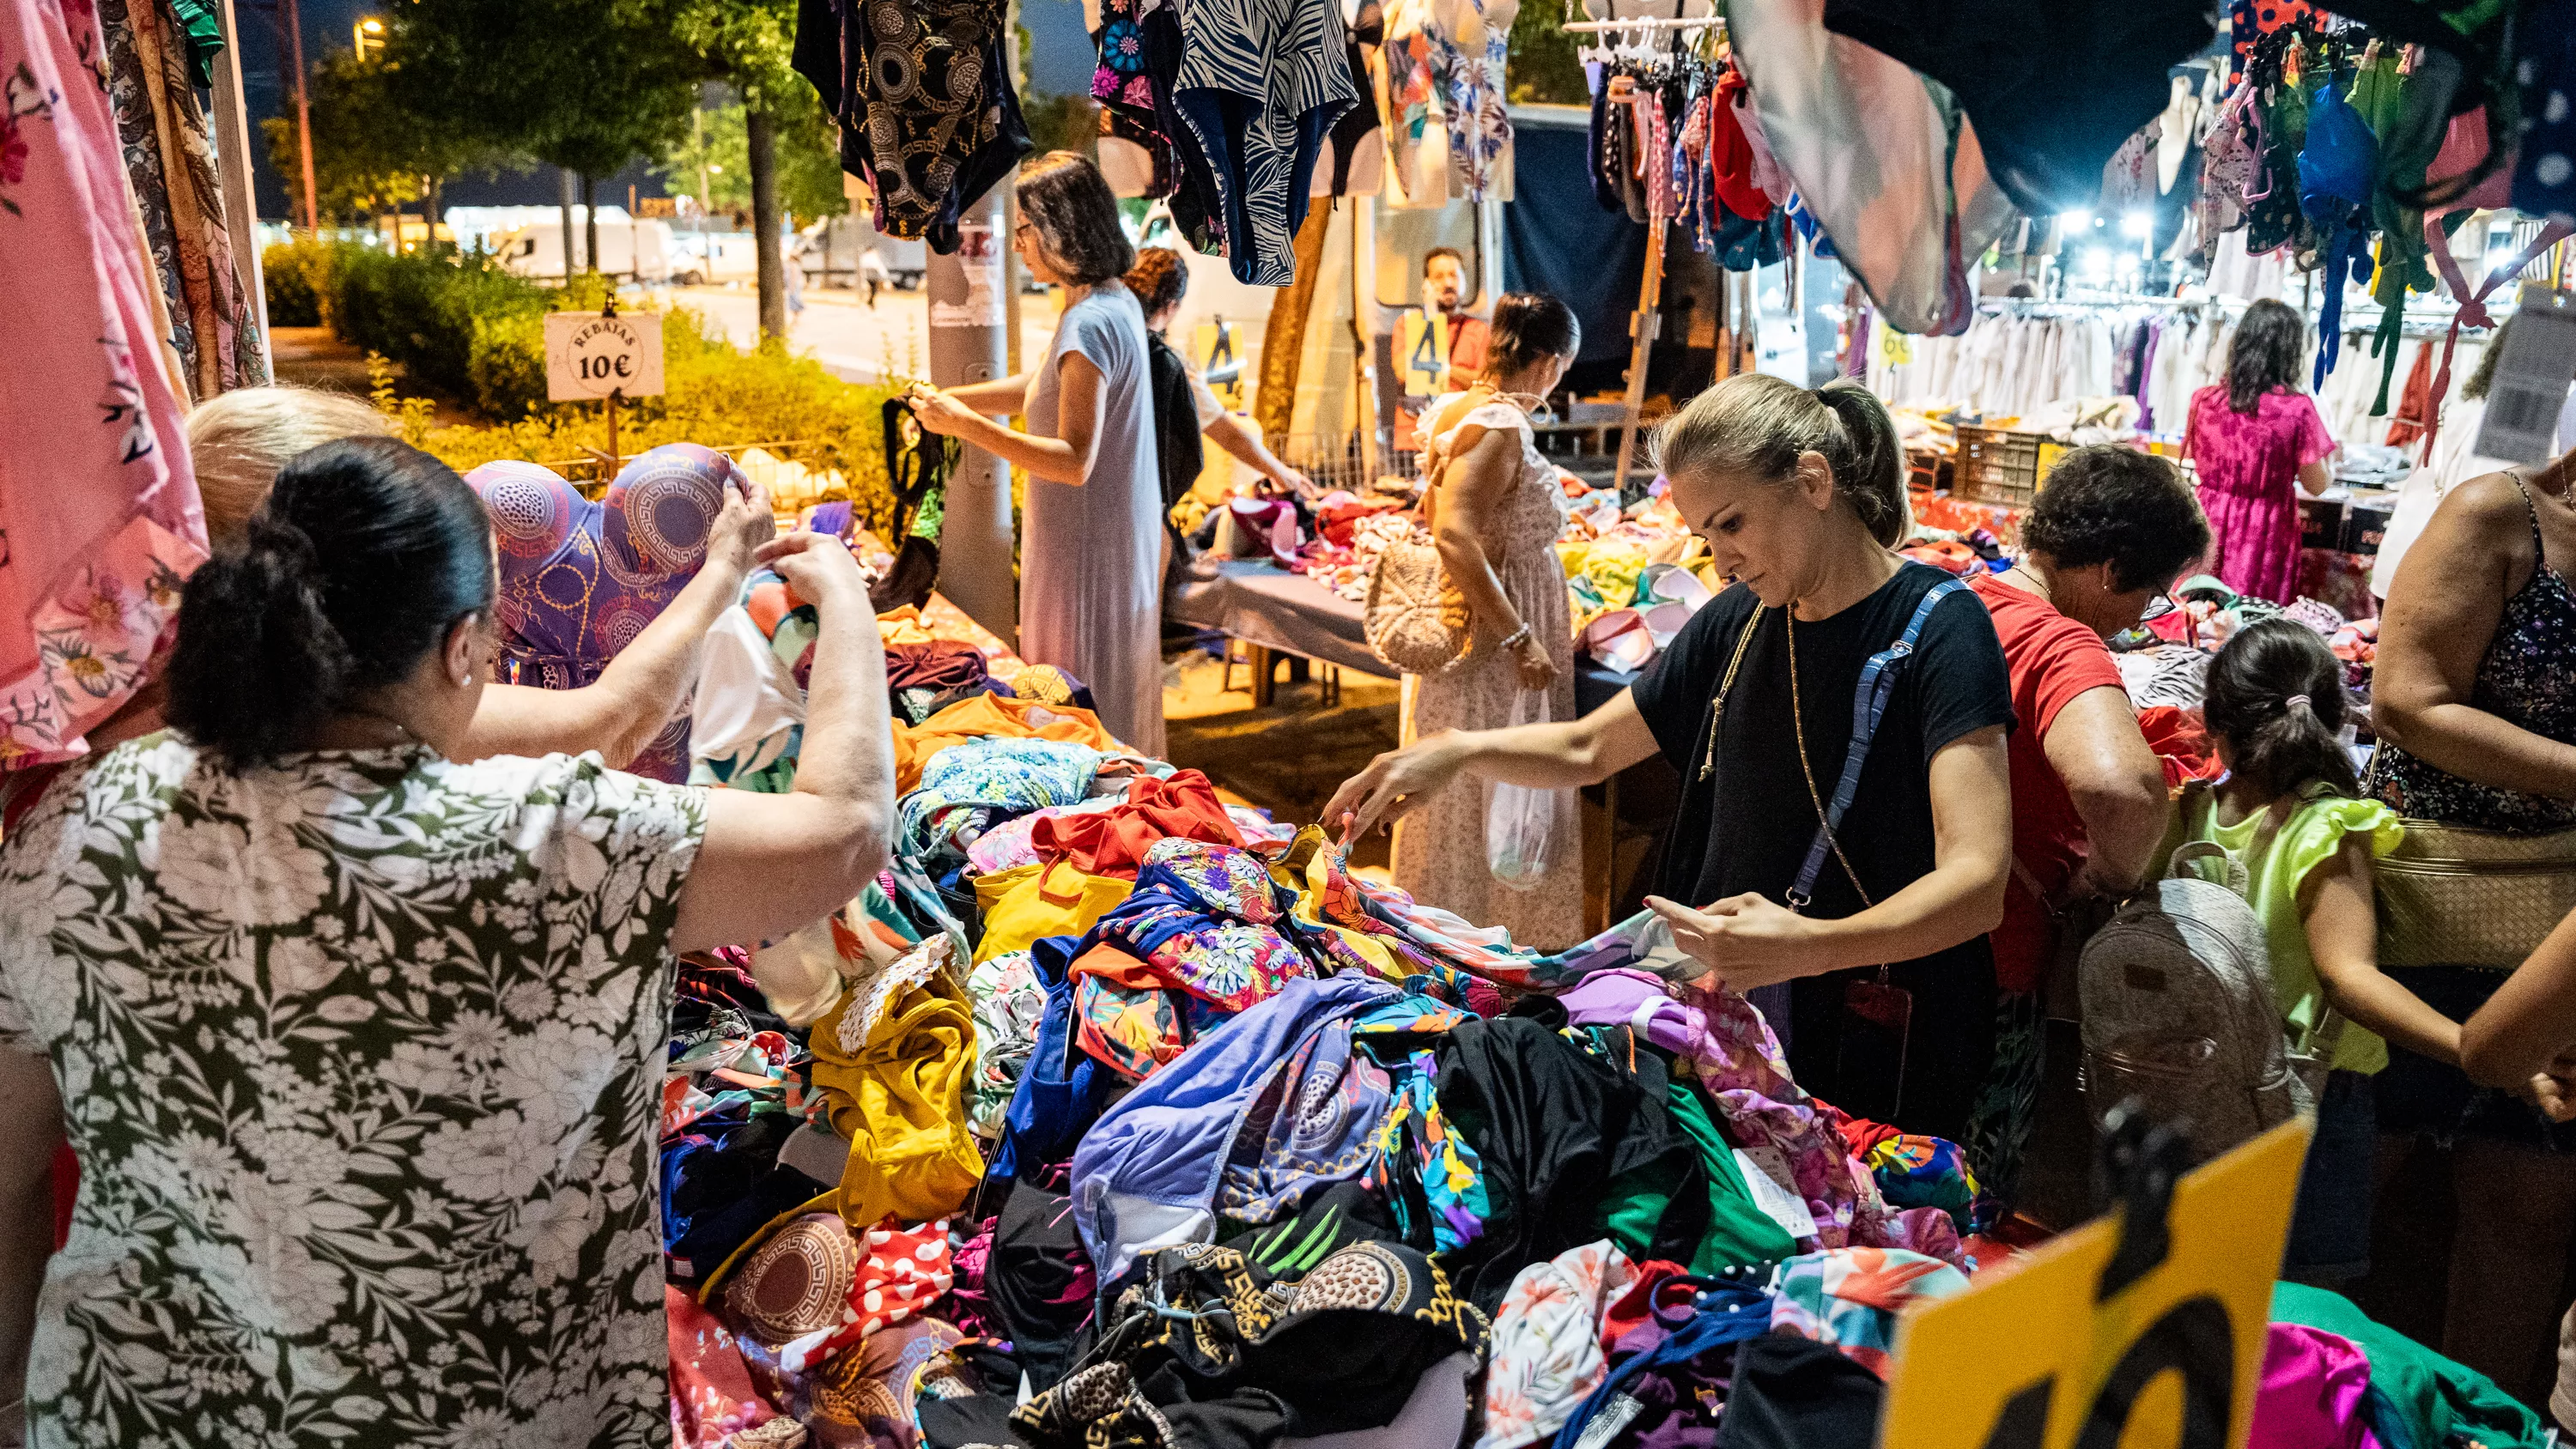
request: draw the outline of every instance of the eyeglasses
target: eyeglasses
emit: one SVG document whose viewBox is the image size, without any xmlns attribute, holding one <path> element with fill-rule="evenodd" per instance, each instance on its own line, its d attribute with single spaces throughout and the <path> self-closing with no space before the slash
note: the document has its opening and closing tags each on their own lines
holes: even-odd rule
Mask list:
<svg viewBox="0 0 2576 1449">
<path fill-rule="evenodd" d="M 2175 611 L 2179 607 L 2168 595 L 2160 594 L 2150 600 L 2145 606 L 2140 615 L 2141 624 L 2163 617 Z"/>
</svg>

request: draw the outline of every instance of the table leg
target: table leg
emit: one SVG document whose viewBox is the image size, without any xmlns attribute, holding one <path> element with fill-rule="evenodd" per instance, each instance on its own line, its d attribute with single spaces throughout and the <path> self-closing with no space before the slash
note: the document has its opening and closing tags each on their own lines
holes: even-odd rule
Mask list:
<svg viewBox="0 0 2576 1449">
<path fill-rule="evenodd" d="M 1252 676 L 1252 701 L 1255 708 L 1266 708 L 1274 702 L 1276 686 L 1274 675 L 1275 656 L 1269 648 L 1255 644 L 1248 646 Z"/>
<path fill-rule="evenodd" d="M 1584 908 L 1587 937 L 1607 930 L 1616 887 L 1619 793 L 1618 775 L 1614 775 L 1602 783 L 1602 797 L 1598 813 L 1587 818 L 1583 832 Z"/>
</svg>

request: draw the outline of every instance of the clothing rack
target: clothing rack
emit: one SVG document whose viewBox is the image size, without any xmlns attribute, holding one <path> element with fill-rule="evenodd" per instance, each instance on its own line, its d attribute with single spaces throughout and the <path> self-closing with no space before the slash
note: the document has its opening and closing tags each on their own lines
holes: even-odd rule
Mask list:
<svg viewBox="0 0 2576 1449">
<path fill-rule="evenodd" d="M 1661 329 L 1659 312 L 1664 266 L 1665 234 L 1671 219 L 1658 217 L 1649 225 L 1645 265 L 1638 305 L 1631 322 L 1632 345 L 1613 486 L 1624 492 L 1634 460 L 1652 342 Z M 1573 34 L 1680 34 L 1714 30 L 1724 32 L 1723 16 L 1617 18 L 1614 0 L 1610 18 L 1565 22 L 1560 29 Z"/>
</svg>

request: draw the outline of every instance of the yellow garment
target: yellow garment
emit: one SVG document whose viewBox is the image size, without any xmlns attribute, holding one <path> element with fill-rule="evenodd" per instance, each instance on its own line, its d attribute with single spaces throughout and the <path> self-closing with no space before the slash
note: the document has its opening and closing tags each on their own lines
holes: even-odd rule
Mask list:
<svg viewBox="0 0 2576 1449">
<path fill-rule="evenodd" d="M 893 727 L 899 794 L 917 789 L 928 760 L 942 750 L 970 739 L 993 736 L 1078 742 L 1105 753 L 1123 753 L 1123 747 L 1101 726 L 1095 714 L 1075 706 L 981 694 L 947 707 L 916 727 L 895 721 Z"/>
<path fill-rule="evenodd" d="M 810 1035 L 817 1105 L 834 1131 L 853 1143 L 834 1207 L 855 1230 L 864 1231 L 890 1215 L 908 1223 L 942 1218 L 962 1207 L 984 1173 L 984 1162 L 967 1125 L 963 1085 L 973 1061 L 975 1039 L 969 1000 L 953 968 L 954 947 L 946 935 L 934 935 L 896 964 L 851 991 L 840 1007 L 817 1022 Z"/>
<path fill-rule="evenodd" d="M 1587 579 L 1601 598 L 1612 607 L 1625 606 L 1635 601 L 1638 581 L 1649 562 L 1645 547 L 1625 540 L 1605 539 L 1586 542 L 1559 543 L 1558 548 L 1561 562 L 1569 578 L 1580 577 Z"/>
<path fill-rule="evenodd" d="M 1291 913 L 1303 924 L 1332 933 L 1368 962 L 1375 975 L 1401 984 L 1414 970 L 1378 936 L 1338 925 L 1326 918 L 1323 907 L 1330 886 L 1331 845 L 1322 827 L 1311 824 L 1300 829 L 1284 856 L 1270 867 L 1275 880 L 1298 894 Z M 1364 909 L 1353 899 L 1351 908 Z"/>
<path fill-rule="evenodd" d="M 882 643 L 888 646 L 926 644 L 934 641 L 934 636 L 924 624 L 918 606 L 906 606 L 876 615 Z"/>
<path fill-rule="evenodd" d="M 1083 935 L 1105 913 L 1133 893 L 1133 881 L 1112 877 L 1086 875 L 1067 862 L 1032 864 L 976 877 L 975 887 L 985 931 L 973 959 L 979 963 L 997 956 L 1028 949 L 1037 939 L 1052 935 Z"/>
</svg>

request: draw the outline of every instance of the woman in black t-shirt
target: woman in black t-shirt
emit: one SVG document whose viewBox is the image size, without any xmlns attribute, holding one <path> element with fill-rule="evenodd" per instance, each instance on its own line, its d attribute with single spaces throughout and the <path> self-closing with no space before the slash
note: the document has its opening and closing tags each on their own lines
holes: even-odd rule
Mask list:
<svg viewBox="0 0 2576 1449">
<path fill-rule="evenodd" d="M 1376 759 L 1326 807 L 1353 835 L 1387 821 L 1464 770 L 1491 781 L 1552 788 L 1597 782 L 1660 751 L 1681 771 L 1686 795 L 1664 855 L 1661 895 L 1647 900 L 1713 978 L 1756 997 L 1788 1042 L 1793 1073 L 1810 1090 L 1854 1114 L 1957 1139 L 1992 1057 L 1993 971 L 1986 935 L 1999 922 L 2010 863 L 2010 805 L 2005 736 L 2013 721 L 2007 667 L 1986 609 L 1963 588 L 1935 602 L 1901 663 L 1847 812 L 1828 841 L 1805 908 L 1786 906 L 1835 794 L 1854 735 L 1856 693 L 1868 660 L 1897 644 L 1944 573 L 1893 554 L 1907 527 L 1901 453 L 1883 406 L 1848 381 L 1812 391 L 1764 374 L 1721 381 L 1661 427 L 1656 450 L 1677 506 L 1737 582 L 1702 609 L 1635 687 L 1577 722 L 1435 735 Z"/>
</svg>

